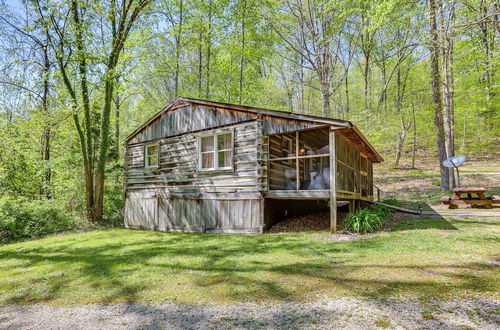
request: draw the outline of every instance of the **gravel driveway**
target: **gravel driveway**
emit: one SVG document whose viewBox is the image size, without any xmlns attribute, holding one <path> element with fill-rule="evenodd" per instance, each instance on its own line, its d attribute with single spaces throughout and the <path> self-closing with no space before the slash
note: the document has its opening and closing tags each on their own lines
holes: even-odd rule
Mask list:
<svg viewBox="0 0 500 330">
<path fill-rule="evenodd" d="M 479 298 L 467 300 L 418 302 L 413 300 L 393 299 L 386 300 L 355 298 L 337 298 L 302 304 L 292 303 L 264 304 L 210 305 L 179 305 L 173 304 L 151 305 L 127 304 L 93 305 L 85 305 L 69 307 L 56 307 L 44 304 L 25 305 L 9 305 L 0 307 L 0 329 L 37 329 L 41 328 L 62 329 L 154 329 L 163 328 L 176 329 L 239 328 L 246 329 L 265 328 L 312 328 L 317 329 L 336 328 L 416 328 L 465 329 L 469 328 L 486 329 L 498 329 L 500 325 L 500 302 L 486 298 Z"/>
</svg>

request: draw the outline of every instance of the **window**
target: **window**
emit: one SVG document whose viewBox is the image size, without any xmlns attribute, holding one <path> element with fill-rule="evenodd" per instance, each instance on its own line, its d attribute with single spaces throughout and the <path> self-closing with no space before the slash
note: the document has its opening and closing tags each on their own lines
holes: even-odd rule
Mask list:
<svg viewBox="0 0 500 330">
<path fill-rule="evenodd" d="M 159 165 L 159 145 L 157 144 L 150 144 L 152 145 L 147 145 L 145 149 L 145 167 L 158 167 Z"/>
<path fill-rule="evenodd" d="M 232 132 L 218 134 L 201 136 L 199 139 L 199 170 L 219 170 L 232 169 L 233 163 L 232 164 L 233 148 L 233 136 Z"/>
</svg>

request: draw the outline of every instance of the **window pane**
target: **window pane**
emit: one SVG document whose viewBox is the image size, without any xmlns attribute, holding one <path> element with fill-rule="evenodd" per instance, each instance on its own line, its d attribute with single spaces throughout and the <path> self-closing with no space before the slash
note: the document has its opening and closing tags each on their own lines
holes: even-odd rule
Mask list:
<svg viewBox="0 0 500 330">
<path fill-rule="evenodd" d="M 217 146 L 218 150 L 229 149 L 231 149 L 231 133 L 226 133 L 228 134 L 218 135 L 217 138 Z"/>
<path fill-rule="evenodd" d="M 214 137 L 212 136 L 201 137 L 201 150 L 202 152 L 209 151 L 213 151 L 214 149 Z"/>
<path fill-rule="evenodd" d="M 201 155 L 202 157 L 202 166 L 201 166 L 203 169 L 208 168 L 212 168 L 214 167 L 213 162 L 214 164 L 214 154 L 212 153 L 205 153 Z"/>
<path fill-rule="evenodd" d="M 232 166 L 231 159 L 231 151 L 221 151 L 223 152 L 218 152 L 218 167 L 230 167 Z"/>
<path fill-rule="evenodd" d="M 158 157 L 156 153 L 155 155 L 153 155 L 147 158 L 150 160 L 148 162 L 149 166 L 154 166 L 158 165 Z"/>
<path fill-rule="evenodd" d="M 158 145 L 151 145 L 147 147 L 147 151 L 148 155 L 150 155 L 154 154 L 158 152 Z"/>
</svg>

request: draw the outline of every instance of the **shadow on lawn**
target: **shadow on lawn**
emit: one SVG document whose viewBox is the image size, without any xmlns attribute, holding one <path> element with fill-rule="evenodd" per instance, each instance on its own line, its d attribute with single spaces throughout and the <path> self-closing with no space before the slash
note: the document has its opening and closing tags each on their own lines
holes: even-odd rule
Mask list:
<svg viewBox="0 0 500 330">
<path fill-rule="evenodd" d="M 8 281 L 0 279 L 1 303 L 22 303 L 48 301 L 62 299 L 66 302 L 82 303 L 89 302 L 107 303 L 124 301 L 130 303 L 150 299 L 157 302 L 172 298 L 173 293 L 182 302 L 193 302 L 193 298 L 185 299 L 184 295 L 194 295 L 194 301 L 198 301 L 197 295 L 206 300 L 223 301 L 300 301 L 319 293 L 342 291 L 349 294 L 375 297 L 409 293 L 416 296 L 438 295 L 447 296 L 451 289 L 480 292 L 491 292 L 495 286 L 495 276 L 486 272 L 495 270 L 494 266 L 476 263 L 436 265 L 420 265 L 416 259 L 413 264 L 402 265 L 371 263 L 357 263 L 369 252 L 388 248 L 389 241 L 375 238 L 349 242 L 323 242 L 303 239 L 300 235 L 281 236 L 267 235 L 260 236 L 130 232 L 120 231 L 101 232 L 82 243 L 72 240 L 52 248 L 43 246 L 43 241 L 36 247 L 0 251 L 0 263 L 10 264 L 9 269 L 21 276 L 12 276 Z M 361 255 L 353 256 L 349 251 L 360 251 Z M 12 264 L 12 260 L 20 261 L 17 266 Z M 8 287 L 14 292 L 5 292 Z M 127 237 L 121 238 L 120 233 Z"/>
<path fill-rule="evenodd" d="M 425 213 L 421 215 L 408 215 L 402 219 L 392 219 L 391 222 L 391 231 L 393 231 L 423 229 L 455 230 L 459 230 L 454 226 L 440 214 L 434 210 L 427 204 L 421 204 L 423 210 L 429 209 L 433 211 L 425 211 Z"/>
</svg>

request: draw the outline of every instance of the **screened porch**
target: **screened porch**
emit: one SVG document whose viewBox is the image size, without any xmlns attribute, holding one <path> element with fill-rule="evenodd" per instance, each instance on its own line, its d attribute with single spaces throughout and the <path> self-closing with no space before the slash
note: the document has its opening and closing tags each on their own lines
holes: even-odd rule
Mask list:
<svg viewBox="0 0 500 330">
<path fill-rule="evenodd" d="M 336 194 L 337 199 L 373 199 L 373 179 L 372 163 L 346 138 L 340 133 L 330 130 L 330 125 L 318 128 L 270 135 L 266 137 L 265 143 L 268 155 L 267 178 L 267 198 L 290 199 L 329 199 L 332 193 Z M 330 189 L 333 182 L 331 178 L 335 179 L 335 189 Z M 335 163 L 331 162 L 331 155 Z"/>
</svg>

